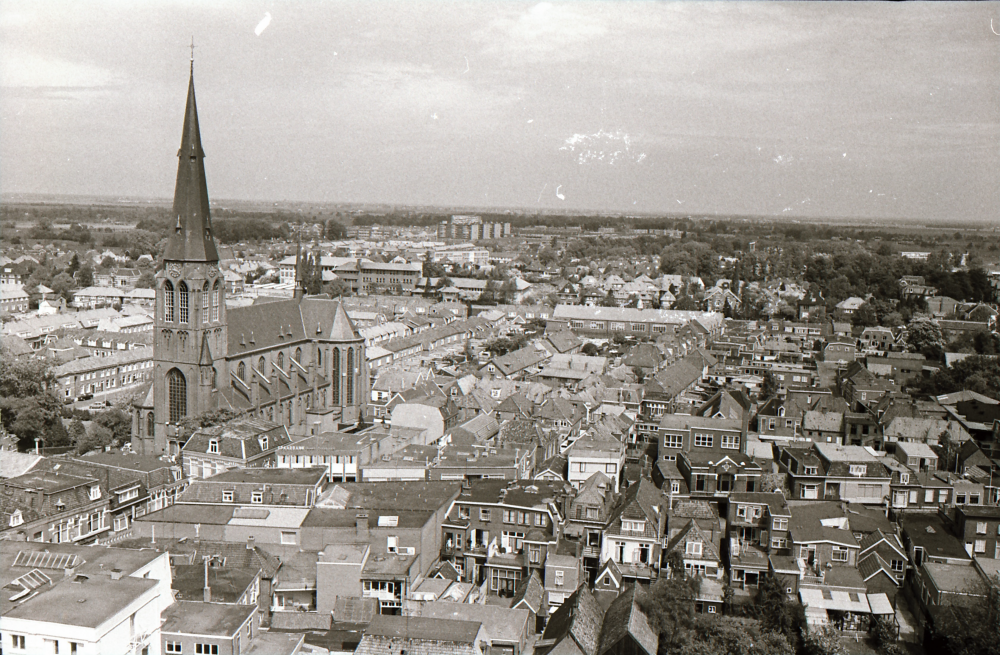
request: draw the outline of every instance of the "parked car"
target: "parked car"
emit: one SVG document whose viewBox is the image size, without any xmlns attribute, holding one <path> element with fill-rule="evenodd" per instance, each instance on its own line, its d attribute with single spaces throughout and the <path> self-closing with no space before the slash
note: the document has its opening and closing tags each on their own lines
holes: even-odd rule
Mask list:
<svg viewBox="0 0 1000 655">
<path fill-rule="evenodd" d="M 93 394 L 83 394 L 77 397 L 77 401 L 84 401 L 92 399 L 94 397 Z"/>
</svg>

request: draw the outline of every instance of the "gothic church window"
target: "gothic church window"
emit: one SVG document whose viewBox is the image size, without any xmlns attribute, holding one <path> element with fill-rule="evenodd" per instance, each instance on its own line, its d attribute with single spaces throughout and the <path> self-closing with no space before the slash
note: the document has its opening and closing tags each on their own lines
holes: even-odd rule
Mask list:
<svg viewBox="0 0 1000 655">
<path fill-rule="evenodd" d="M 347 373 L 348 377 L 346 385 L 346 396 L 347 394 L 346 403 L 348 405 L 352 405 L 354 401 L 354 386 L 353 382 L 354 378 L 354 348 L 348 348 L 347 355 Z"/>
<path fill-rule="evenodd" d="M 188 288 L 185 282 L 181 282 L 178 286 L 179 321 L 186 324 L 189 320 L 189 297 Z"/>
<path fill-rule="evenodd" d="M 202 322 L 206 324 L 209 322 L 209 285 L 207 281 L 203 284 L 202 297 Z"/>
<path fill-rule="evenodd" d="M 265 369 L 266 363 L 265 359 L 262 355 L 258 360 L 258 365 L 257 369 L 261 374 L 265 374 Z"/>
<path fill-rule="evenodd" d="M 283 354 L 282 352 L 278 352 L 277 357 L 277 367 L 280 369 L 285 370 L 283 369 L 284 361 Z"/>
<path fill-rule="evenodd" d="M 155 422 L 154 413 L 151 412 L 146 415 L 146 432 L 147 436 L 153 436 L 155 428 Z"/>
<path fill-rule="evenodd" d="M 241 380 L 245 382 L 246 380 L 246 368 L 244 362 L 239 362 L 237 369 L 237 377 Z"/>
<path fill-rule="evenodd" d="M 164 301 L 164 321 L 174 321 L 174 288 L 171 282 L 169 280 L 164 283 L 162 290 Z"/>
<path fill-rule="evenodd" d="M 183 374 L 176 368 L 170 371 L 167 375 L 168 387 L 169 413 L 170 423 L 177 423 L 187 415 L 186 400 L 186 380 Z"/>
<path fill-rule="evenodd" d="M 301 348 L 297 348 L 295 351 L 295 358 L 294 358 L 297 363 L 302 364 L 302 352 Z"/>
<path fill-rule="evenodd" d="M 217 280 L 214 285 L 212 294 L 211 317 L 211 321 L 219 321 L 219 311 L 221 295 L 221 286 L 219 281 Z"/>
<path fill-rule="evenodd" d="M 333 352 L 333 369 L 332 378 L 333 400 L 333 405 L 340 405 L 341 401 L 340 388 L 341 367 L 340 362 L 340 349 L 334 347 Z"/>
</svg>

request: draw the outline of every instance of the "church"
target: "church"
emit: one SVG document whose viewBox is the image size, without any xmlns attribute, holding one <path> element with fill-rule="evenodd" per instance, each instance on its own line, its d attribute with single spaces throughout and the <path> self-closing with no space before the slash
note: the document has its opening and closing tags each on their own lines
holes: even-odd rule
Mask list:
<svg viewBox="0 0 1000 655">
<path fill-rule="evenodd" d="M 222 409 L 283 424 L 292 435 L 309 435 L 360 422 L 369 396 L 369 377 L 364 342 L 340 302 L 323 297 L 306 297 L 300 283 L 292 299 L 266 302 L 259 299 L 249 306 L 226 308 L 226 291 L 213 234 L 195 94 L 192 62 L 171 218 L 176 219 L 156 279 L 156 299 L 154 325 L 154 381 L 144 399 L 134 405 L 132 449 L 146 455 L 178 455 L 184 439 L 179 424 L 182 420 Z"/>
</svg>

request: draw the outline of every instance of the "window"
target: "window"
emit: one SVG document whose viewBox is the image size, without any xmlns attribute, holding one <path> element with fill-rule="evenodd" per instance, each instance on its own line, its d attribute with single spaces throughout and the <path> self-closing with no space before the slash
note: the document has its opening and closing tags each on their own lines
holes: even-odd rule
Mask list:
<svg viewBox="0 0 1000 655">
<path fill-rule="evenodd" d="M 957 493 L 955 497 L 955 505 L 964 505 L 966 502 L 966 495 L 963 493 Z"/>
<path fill-rule="evenodd" d="M 260 441 L 261 449 L 264 451 L 268 450 L 268 446 L 269 442 L 267 436 L 263 436 Z"/>
<path fill-rule="evenodd" d="M 833 561 L 846 562 L 848 561 L 848 549 L 844 547 L 834 545 L 832 548 L 831 558 Z"/>
<path fill-rule="evenodd" d="M 987 534 L 987 522 L 977 522 L 976 527 L 976 534 Z"/>
<path fill-rule="evenodd" d="M 459 519 L 470 519 L 470 508 L 466 506 L 458 506 L 458 515 Z"/>
<path fill-rule="evenodd" d="M 246 382 L 246 368 L 244 362 L 239 362 L 237 369 L 237 377 L 242 381 Z"/>
<path fill-rule="evenodd" d="M 787 540 L 783 538 L 771 538 L 771 549 L 782 549 L 786 548 Z"/>
<path fill-rule="evenodd" d="M 354 348 L 348 348 L 347 359 L 347 368 L 346 401 L 346 405 L 352 405 L 354 398 L 354 356 Z"/>
<path fill-rule="evenodd" d="M 986 553 L 986 540 L 976 540 L 974 547 L 974 552 L 979 553 Z"/>
<path fill-rule="evenodd" d="M 154 413 L 151 412 L 146 415 L 146 436 L 153 436 L 155 429 L 155 422 Z"/>
<path fill-rule="evenodd" d="M 234 490 L 223 490 L 223 502 L 234 502 Z"/>
<path fill-rule="evenodd" d="M 564 571 L 560 570 L 555 570 L 555 585 L 560 586 L 564 585 Z"/>
<path fill-rule="evenodd" d="M 974 505 L 979 505 L 980 499 L 980 495 L 977 493 L 969 493 L 969 503 L 967 504 Z"/>
<path fill-rule="evenodd" d="M 165 653 L 182 653 L 182 642 L 177 642 L 167 641 L 165 647 Z"/>
<path fill-rule="evenodd" d="M 89 496 L 90 500 L 97 500 L 101 498 L 101 489 L 99 485 L 95 485 L 90 487 L 89 492 Z"/>
<path fill-rule="evenodd" d="M 22 649 L 22 650 L 26 648 L 25 643 L 26 639 L 24 635 L 12 635 L 12 647 L 16 649 Z"/>
<path fill-rule="evenodd" d="M 673 494 L 678 494 L 681 492 L 680 481 L 678 480 L 671 480 L 670 487 L 670 492 Z"/>
<path fill-rule="evenodd" d="M 178 369 L 174 368 L 167 374 L 169 401 L 169 414 L 171 423 L 177 423 L 187 415 L 186 408 L 186 380 L 184 376 Z"/>
<path fill-rule="evenodd" d="M 703 550 L 703 546 L 702 542 L 687 542 L 685 549 L 685 554 L 687 555 L 701 557 Z"/>
<path fill-rule="evenodd" d="M 490 521 L 491 514 L 489 509 L 484 509 L 480 508 L 480 521 Z"/>
<path fill-rule="evenodd" d="M 211 321 L 219 321 L 219 311 L 221 296 L 221 283 L 217 280 L 214 285 L 212 293 L 211 308 Z"/>
<path fill-rule="evenodd" d="M 644 532 L 644 521 L 637 521 L 622 519 L 621 521 L 622 531 L 629 532 Z"/>
<path fill-rule="evenodd" d="M 772 530 L 788 530 L 788 518 L 774 518 L 772 522 Z"/>
<path fill-rule="evenodd" d="M 933 489 L 925 489 L 924 502 L 927 503 L 933 503 L 935 494 Z"/>
<path fill-rule="evenodd" d="M 867 469 L 866 465 L 853 465 L 853 464 L 849 466 L 849 473 L 852 475 L 856 475 L 860 476 L 865 475 Z"/>
<path fill-rule="evenodd" d="M 599 520 L 599 508 L 593 507 L 586 507 L 586 518 L 589 520 Z"/>
<path fill-rule="evenodd" d="M 202 292 L 202 323 L 208 323 L 210 314 L 209 311 L 209 285 L 207 281 L 204 284 Z"/>
<path fill-rule="evenodd" d="M 179 323 L 188 323 L 189 319 L 189 297 L 188 288 L 185 282 L 181 282 L 178 286 Z"/>
<path fill-rule="evenodd" d="M 948 491 L 945 489 L 940 489 L 938 496 L 938 503 L 942 504 L 947 502 Z"/>
<path fill-rule="evenodd" d="M 255 504 L 263 504 L 263 492 L 259 491 L 252 492 L 251 502 Z"/>
<path fill-rule="evenodd" d="M 612 475 L 615 475 L 617 470 L 617 465 L 615 464 L 606 464 L 605 469 L 605 473 Z"/>
<path fill-rule="evenodd" d="M 219 651 L 218 649 L 218 645 L 214 644 L 203 644 L 199 643 L 195 645 L 195 651 L 196 655 L 218 655 Z"/>
<path fill-rule="evenodd" d="M 908 485 L 909 483 L 909 473 L 900 473 L 900 484 L 904 485 Z M 916 502 L 916 498 L 914 496 L 914 502 Z"/>
<path fill-rule="evenodd" d="M 738 450 L 740 446 L 740 435 L 722 435 L 721 446 L 724 449 L 731 449 Z"/>
<path fill-rule="evenodd" d="M 528 553 L 529 555 L 529 563 L 537 564 L 541 562 L 540 561 L 541 547 L 537 545 L 529 545 Z"/>
<path fill-rule="evenodd" d="M 818 499 L 818 485 L 812 484 L 814 485 L 801 485 L 800 490 L 800 498 L 805 499 Z"/>
<path fill-rule="evenodd" d="M 893 559 L 890 563 L 891 569 L 895 572 L 903 572 L 905 569 L 905 560 L 901 560 Z"/>
<path fill-rule="evenodd" d="M 698 447 L 712 447 L 713 443 L 713 435 L 707 434 L 697 434 L 697 432 L 694 436 L 694 445 Z"/>
<path fill-rule="evenodd" d="M 503 510 L 503 523 L 516 523 L 516 512 L 511 510 Z"/>
<path fill-rule="evenodd" d="M 664 448 L 682 448 L 683 442 L 683 437 L 680 435 L 664 435 Z"/>
<path fill-rule="evenodd" d="M 293 531 L 282 531 L 280 534 L 280 543 L 284 545 L 297 545 L 297 533 Z"/>
<path fill-rule="evenodd" d="M 818 467 L 814 466 L 804 466 L 804 475 L 818 475 Z"/>
<path fill-rule="evenodd" d="M 170 281 L 166 281 L 163 286 L 162 290 L 164 301 L 164 320 L 170 322 L 174 321 L 174 289 L 172 284 Z"/>
</svg>

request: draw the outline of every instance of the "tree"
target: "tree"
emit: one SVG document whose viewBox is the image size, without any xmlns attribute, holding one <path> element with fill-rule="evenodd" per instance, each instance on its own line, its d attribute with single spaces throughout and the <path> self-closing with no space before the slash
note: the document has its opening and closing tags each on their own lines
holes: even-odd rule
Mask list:
<svg viewBox="0 0 1000 655">
<path fill-rule="evenodd" d="M 588 356 L 596 356 L 600 353 L 596 345 L 590 342 L 588 342 L 583 345 L 581 349 L 581 353 Z"/>
<path fill-rule="evenodd" d="M 606 295 L 601 299 L 599 303 L 601 307 L 616 307 L 617 303 L 614 297 L 613 290 L 609 289 Z"/>
<path fill-rule="evenodd" d="M 660 648 L 663 653 L 681 652 L 688 641 L 695 621 L 695 601 L 700 590 L 700 577 L 687 575 L 678 554 L 675 550 L 668 556 L 669 576 L 662 575 L 639 600 L 641 607 L 649 619 L 650 625 L 660 636 Z"/>
<path fill-rule="evenodd" d="M 186 438 L 195 432 L 198 428 L 210 427 L 223 424 L 231 420 L 237 416 L 236 412 L 225 408 L 209 411 L 195 416 L 188 416 L 181 420 L 179 424 L 182 435 Z"/>
<path fill-rule="evenodd" d="M 685 294 L 679 297 L 673 305 L 673 309 L 687 311 L 696 311 L 698 308 L 697 302 L 690 296 Z"/>
<path fill-rule="evenodd" d="M 803 647 L 802 652 L 808 655 L 846 655 L 847 651 L 841 642 L 839 633 L 832 626 L 826 625 L 820 628 L 813 628 L 803 632 Z"/>
<path fill-rule="evenodd" d="M 141 288 L 150 289 L 155 288 L 156 284 L 155 276 L 152 271 L 146 270 L 139 277 L 136 283 L 136 288 Z"/>
<path fill-rule="evenodd" d="M 94 423 L 108 430 L 112 435 L 114 442 L 121 444 L 131 440 L 132 421 L 130 415 L 125 411 L 117 407 L 111 407 L 97 414 L 94 418 Z"/>
<path fill-rule="evenodd" d="M 326 282 L 322 285 L 322 293 L 326 294 L 332 298 L 334 298 L 351 295 L 351 288 L 339 278 Z"/>
<path fill-rule="evenodd" d="M 87 436 L 87 431 L 82 421 L 78 418 L 74 418 L 71 422 L 68 430 L 67 431 L 69 439 L 73 445 L 77 446 L 85 440 Z"/>
<path fill-rule="evenodd" d="M 988 581 L 976 586 L 969 592 L 982 598 L 966 606 L 941 613 L 940 619 L 936 618 L 932 643 L 936 648 L 927 652 L 946 652 L 952 655 L 1000 655 L 1000 575 L 994 574 Z"/>
<path fill-rule="evenodd" d="M 776 378 L 770 370 L 764 372 L 761 390 L 759 397 L 762 402 L 768 400 L 777 395 L 779 388 L 778 382 Z"/>
<path fill-rule="evenodd" d="M 76 278 L 77 284 L 81 287 L 88 287 L 93 286 L 94 282 L 93 278 L 94 272 L 92 265 L 88 262 L 82 265 L 76 273 Z"/>
<path fill-rule="evenodd" d="M 928 359 L 939 360 L 943 358 L 945 342 L 940 327 L 927 316 L 919 316 L 910 321 L 907 327 L 906 342 L 909 351 L 923 353 Z"/>
<path fill-rule="evenodd" d="M 93 450 L 102 450 L 107 446 L 112 445 L 114 438 L 113 432 L 104 426 L 94 423 L 86 434 L 84 438 L 76 443 L 76 450 L 77 454 L 84 454 Z"/>
<path fill-rule="evenodd" d="M 798 640 L 801 630 L 805 624 L 804 610 L 800 604 L 789 601 L 783 584 L 774 574 L 770 572 L 760 577 L 759 585 L 751 607 L 751 615 L 759 620 L 762 631 L 779 633 L 788 639 L 789 643 L 795 645 Z"/>
<path fill-rule="evenodd" d="M 332 240 L 341 240 L 347 237 L 347 229 L 338 221 L 333 219 L 329 219 L 325 222 L 324 233 L 324 238 Z"/>
<path fill-rule="evenodd" d="M 851 322 L 853 326 L 868 327 L 873 327 L 879 325 L 877 313 L 874 307 L 871 303 L 866 302 L 854 312 Z"/>
<path fill-rule="evenodd" d="M 73 294 L 72 292 L 76 285 L 75 280 L 67 273 L 63 272 L 55 276 L 52 280 L 49 285 L 56 294 L 68 301 L 72 299 Z"/>
</svg>

